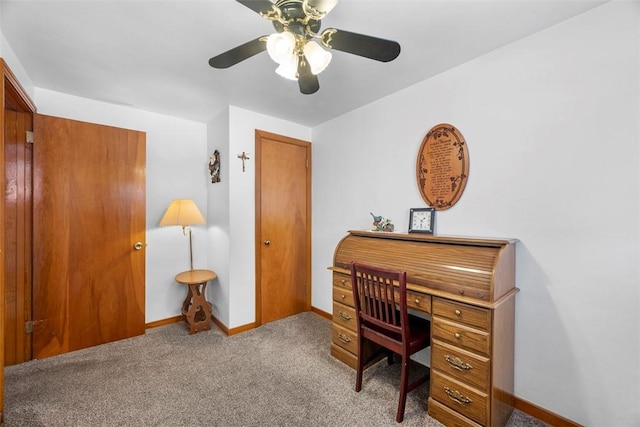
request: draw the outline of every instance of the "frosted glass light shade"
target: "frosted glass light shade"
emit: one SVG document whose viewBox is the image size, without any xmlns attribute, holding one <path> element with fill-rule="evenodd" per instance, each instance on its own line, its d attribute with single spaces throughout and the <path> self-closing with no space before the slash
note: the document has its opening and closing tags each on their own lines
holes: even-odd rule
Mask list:
<svg viewBox="0 0 640 427">
<path fill-rule="evenodd" d="M 276 70 L 277 74 L 290 80 L 297 80 L 298 58 L 297 54 L 292 54 L 289 59 L 289 60 L 282 63 L 279 66 Z"/>
<path fill-rule="evenodd" d="M 176 225 L 185 226 L 199 224 L 203 224 L 206 222 L 193 200 L 189 199 L 175 199 L 170 204 L 160 222 L 160 226 L 167 226 Z"/>
<path fill-rule="evenodd" d="M 314 41 L 308 41 L 305 45 L 303 50 L 304 54 L 308 61 L 311 69 L 311 72 L 315 75 L 319 74 L 328 66 L 331 61 L 332 57 L 331 53 L 323 49 L 319 44 Z"/>
<path fill-rule="evenodd" d="M 267 39 L 267 51 L 269 55 L 276 63 L 281 64 L 284 62 L 289 61 L 292 54 L 294 53 L 296 42 L 295 36 L 291 33 L 287 31 L 282 31 L 284 32 L 271 34 Z"/>
</svg>

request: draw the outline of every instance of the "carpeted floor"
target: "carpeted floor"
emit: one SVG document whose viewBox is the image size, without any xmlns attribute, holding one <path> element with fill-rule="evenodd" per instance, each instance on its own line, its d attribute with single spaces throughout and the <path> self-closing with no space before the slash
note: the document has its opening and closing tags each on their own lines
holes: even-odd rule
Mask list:
<svg viewBox="0 0 640 427">
<path fill-rule="evenodd" d="M 189 335 L 185 323 L 172 324 L 148 330 L 145 335 L 50 358 L 7 367 L 5 371 L 5 426 L 320 426 L 394 426 L 398 395 L 399 363 L 389 366 L 383 361 L 365 371 L 363 389 L 359 394 L 354 392 L 355 371 L 330 356 L 331 322 L 312 313 L 305 313 L 264 325 L 245 333 L 227 337 L 214 326 L 212 330 Z M 442 426 L 427 415 L 425 409 L 428 388 L 427 384 L 408 394 L 404 426 Z M 516 411 L 509 422 L 509 427 L 539 427 L 545 424 Z M 416 364 L 416 373 L 425 368 Z"/>
</svg>

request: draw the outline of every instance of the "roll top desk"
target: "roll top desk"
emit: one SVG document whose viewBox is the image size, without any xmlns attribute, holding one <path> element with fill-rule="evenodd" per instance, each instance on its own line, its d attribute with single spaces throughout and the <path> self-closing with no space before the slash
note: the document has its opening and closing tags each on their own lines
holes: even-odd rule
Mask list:
<svg viewBox="0 0 640 427">
<path fill-rule="evenodd" d="M 333 327 L 331 354 L 354 369 L 357 359 L 357 332 L 350 277 L 350 265 L 353 261 L 407 272 L 407 298 L 409 308 L 431 315 L 430 392 L 428 402 L 428 414 L 446 425 L 461 426 L 505 426 L 513 410 L 513 374 L 515 295 L 518 290 L 515 286 L 515 263 L 516 239 L 482 238 L 359 231 L 351 231 L 338 244 L 335 250 L 333 264 L 330 268 L 333 272 Z M 375 347 L 365 348 L 367 358 L 374 354 Z"/>
</svg>

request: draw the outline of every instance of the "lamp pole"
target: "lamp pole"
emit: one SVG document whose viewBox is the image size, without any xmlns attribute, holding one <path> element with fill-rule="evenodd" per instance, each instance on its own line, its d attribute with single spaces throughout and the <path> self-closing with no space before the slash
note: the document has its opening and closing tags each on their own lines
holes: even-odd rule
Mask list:
<svg viewBox="0 0 640 427">
<path fill-rule="evenodd" d="M 190 269 L 194 271 L 193 264 L 193 254 L 192 256 L 193 251 L 192 246 L 192 232 L 190 227 L 185 225 L 183 227 L 183 234 L 187 234 L 186 233 L 188 229 L 189 241 L 189 245 L 190 265 Z"/>
</svg>

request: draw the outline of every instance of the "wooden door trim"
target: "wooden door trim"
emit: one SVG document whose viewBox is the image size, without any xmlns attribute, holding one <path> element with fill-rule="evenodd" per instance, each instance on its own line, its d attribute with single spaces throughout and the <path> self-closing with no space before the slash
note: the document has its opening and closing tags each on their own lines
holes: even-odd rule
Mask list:
<svg viewBox="0 0 640 427">
<path fill-rule="evenodd" d="M 307 312 L 311 307 L 311 291 L 312 287 L 311 282 L 311 212 L 311 164 L 311 144 L 310 142 L 256 129 L 255 136 L 255 237 L 255 327 L 262 325 L 262 291 L 261 287 L 262 279 L 261 267 L 262 249 L 263 248 L 261 238 L 262 234 L 261 195 L 261 166 L 262 154 L 261 139 L 270 139 L 289 144 L 305 147 L 308 164 L 306 170 L 307 185 L 306 192 L 307 229 L 305 238 L 306 242 L 305 246 L 307 270 L 306 273 L 306 279 L 309 287 L 306 301 L 305 303 Z"/>
<path fill-rule="evenodd" d="M 5 310 L 4 321 L 4 366 L 26 362 L 32 359 L 31 334 L 27 333 L 25 326 L 28 321 L 32 319 L 32 308 L 31 304 L 32 288 L 32 236 L 33 214 L 32 180 L 33 146 L 27 142 L 26 132 L 33 131 L 33 113 L 22 111 L 15 103 L 13 96 L 11 106 L 4 109 L 5 128 L 4 157 L 4 174 L 6 194 L 4 198 L 3 221 L 4 233 L 4 294 L 5 302 L 3 306 Z"/>
<path fill-rule="evenodd" d="M 0 134 L 0 161 L 4 166 L 5 158 L 5 126 L 4 109 L 9 102 L 14 107 L 28 113 L 35 113 L 36 107 L 3 58 L 0 58 L 0 67 L 2 71 L 2 87 L 1 91 L 2 103 L 2 111 L 0 114 L 0 127 L 2 131 Z M 0 317 L 0 367 L 4 367 L 4 354 L 5 348 L 4 343 L 5 337 L 4 330 L 5 326 L 4 317 L 5 291 L 5 277 L 4 252 L 6 243 L 4 230 L 5 214 L 5 209 L 4 196 L 0 200 L 0 222 L 3 226 L 0 229 L 0 250 L 3 256 L 0 256 L 0 306 L 3 314 Z M 0 370 L 0 426 L 3 422 L 4 396 L 4 370 Z M 4 174 L 0 174 L 0 188 L 5 188 L 5 181 Z M 25 303 L 30 303 L 30 301 L 25 301 Z"/>
<path fill-rule="evenodd" d="M 4 80 L 3 87 L 3 107 L 5 104 L 5 98 L 7 89 L 11 90 L 16 97 L 16 99 L 19 103 L 20 108 L 27 112 L 36 113 L 36 108 L 34 103 L 19 82 L 14 74 L 8 66 L 4 59 L 0 58 L 0 67 L 1 65 Z"/>
</svg>

